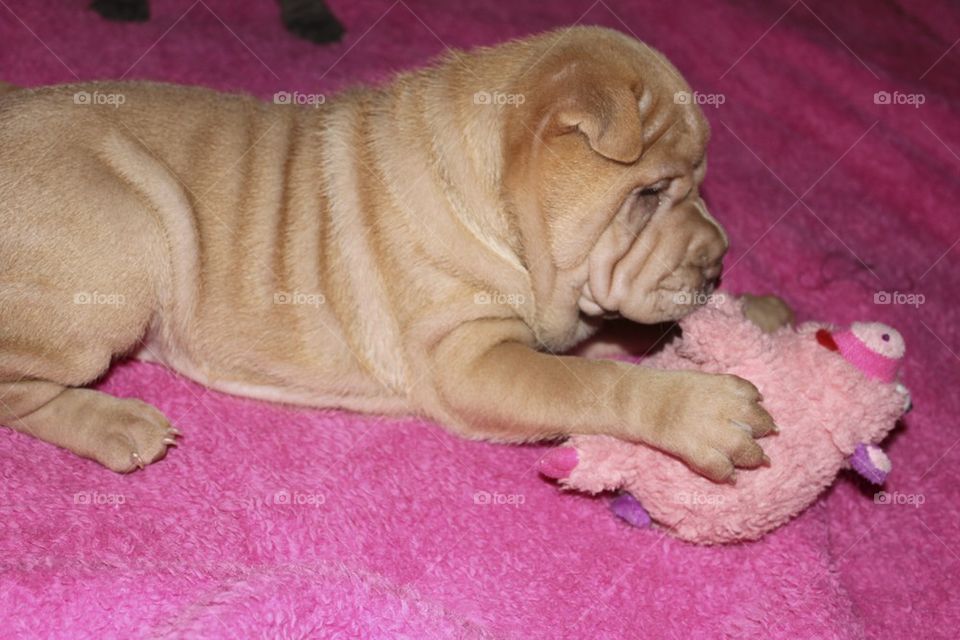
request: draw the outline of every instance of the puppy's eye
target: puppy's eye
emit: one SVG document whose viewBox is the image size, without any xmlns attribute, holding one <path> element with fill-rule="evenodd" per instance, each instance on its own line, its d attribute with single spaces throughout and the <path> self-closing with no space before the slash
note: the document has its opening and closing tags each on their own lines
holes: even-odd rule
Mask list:
<svg viewBox="0 0 960 640">
<path fill-rule="evenodd" d="M 640 197 L 658 196 L 668 188 L 670 182 L 664 179 L 642 189 L 639 193 Z"/>
<path fill-rule="evenodd" d="M 651 214 L 658 209 L 663 195 L 669 186 L 670 180 L 661 180 L 641 189 L 638 193 L 638 203 L 642 210 L 649 214 Z"/>
</svg>

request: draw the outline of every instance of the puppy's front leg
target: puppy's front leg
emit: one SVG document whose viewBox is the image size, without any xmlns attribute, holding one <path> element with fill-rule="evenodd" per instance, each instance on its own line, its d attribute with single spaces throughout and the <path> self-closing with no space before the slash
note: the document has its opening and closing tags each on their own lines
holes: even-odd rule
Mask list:
<svg viewBox="0 0 960 640">
<path fill-rule="evenodd" d="M 430 353 L 434 384 L 427 410 L 467 436 L 513 442 L 537 440 L 574 434 L 606 434 L 633 441 L 641 441 L 676 456 L 700 473 L 717 482 L 731 480 L 735 467 L 756 467 L 763 463 L 766 455 L 754 440 L 776 429 L 771 417 L 759 405 L 760 396 L 753 384 L 734 376 L 685 371 L 661 371 L 623 363 L 553 355 L 535 351 L 528 327 L 518 320 L 482 320 L 468 323 L 448 334 Z"/>
</svg>

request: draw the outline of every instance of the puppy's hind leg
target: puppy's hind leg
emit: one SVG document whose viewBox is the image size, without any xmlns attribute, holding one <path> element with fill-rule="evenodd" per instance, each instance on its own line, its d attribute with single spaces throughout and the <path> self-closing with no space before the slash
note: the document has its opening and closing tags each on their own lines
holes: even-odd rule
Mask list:
<svg viewBox="0 0 960 640">
<path fill-rule="evenodd" d="M 45 288 L 24 293 L 22 284 L 20 293 L 0 292 L 0 424 L 94 460 L 116 472 L 132 471 L 161 458 L 177 433 L 158 410 L 139 400 L 115 398 L 101 392 L 78 387 L 93 381 L 107 369 L 113 356 L 132 345 L 145 328 L 143 310 L 135 307 L 102 309 L 90 304 L 77 304 L 66 292 Z"/>
<path fill-rule="evenodd" d="M 174 443 L 176 432 L 160 412 L 147 404 L 135 399 L 120 399 L 89 389 L 65 387 L 45 381 L 23 381 L 0 384 L 0 422 L 16 430 L 69 450 L 81 456 L 95 460 L 113 471 L 126 472 L 140 468 L 163 457 L 168 446 Z"/>
</svg>

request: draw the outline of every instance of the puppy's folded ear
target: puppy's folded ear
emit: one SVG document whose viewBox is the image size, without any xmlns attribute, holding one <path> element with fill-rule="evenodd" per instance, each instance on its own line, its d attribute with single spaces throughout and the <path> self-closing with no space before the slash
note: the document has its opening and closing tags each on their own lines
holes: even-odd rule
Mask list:
<svg viewBox="0 0 960 640">
<path fill-rule="evenodd" d="M 590 78 L 574 75 L 562 84 L 559 108 L 555 115 L 557 125 L 562 129 L 568 130 L 575 129 L 585 136 L 591 149 L 608 159 L 623 163 L 634 163 L 643 153 L 643 132 L 638 100 L 632 89 L 624 84 L 604 86 L 605 78 Z"/>
</svg>

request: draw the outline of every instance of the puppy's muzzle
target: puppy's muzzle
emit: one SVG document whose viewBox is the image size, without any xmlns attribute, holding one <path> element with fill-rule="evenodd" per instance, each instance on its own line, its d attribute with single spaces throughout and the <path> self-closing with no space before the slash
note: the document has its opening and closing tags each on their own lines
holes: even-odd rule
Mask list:
<svg viewBox="0 0 960 640">
<path fill-rule="evenodd" d="M 702 201 L 698 199 L 693 207 L 698 215 L 692 248 L 693 262 L 695 266 L 699 268 L 702 283 L 700 289 L 708 294 L 714 290 L 722 271 L 722 261 L 729 246 L 728 238 L 724 230 L 706 208 Z"/>
</svg>

